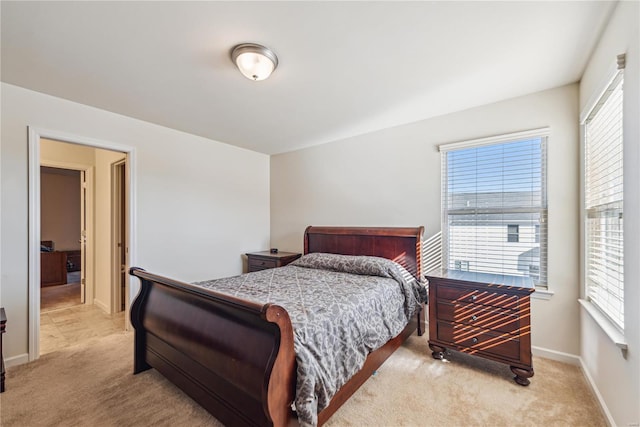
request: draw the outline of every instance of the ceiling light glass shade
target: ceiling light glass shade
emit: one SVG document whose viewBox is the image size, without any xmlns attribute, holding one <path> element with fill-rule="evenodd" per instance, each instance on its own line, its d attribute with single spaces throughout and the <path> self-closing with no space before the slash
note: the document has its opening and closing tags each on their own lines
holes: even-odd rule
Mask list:
<svg viewBox="0 0 640 427">
<path fill-rule="evenodd" d="M 263 80 L 269 77 L 278 65 L 278 60 L 276 56 L 272 51 L 265 47 L 257 44 L 245 43 L 237 46 L 233 48 L 231 55 L 233 61 L 244 76 L 255 81 Z"/>
</svg>

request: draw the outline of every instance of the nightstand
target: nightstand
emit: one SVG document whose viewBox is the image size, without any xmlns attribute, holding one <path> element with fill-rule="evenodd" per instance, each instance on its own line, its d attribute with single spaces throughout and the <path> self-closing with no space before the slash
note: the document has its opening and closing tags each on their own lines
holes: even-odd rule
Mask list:
<svg viewBox="0 0 640 427">
<path fill-rule="evenodd" d="M 507 364 L 515 375 L 515 382 L 524 386 L 529 384 L 529 378 L 534 375 L 531 351 L 530 294 L 536 289 L 530 277 L 513 276 L 441 269 L 437 269 L 425 275 L 429 282 L 429 344 L 434 358 L 442 359 L 447 348 Z"/>
<path fill-rule="evenodd" d="M 7 319 L 4 308 L 0 308 L 0 362 L 1 366 L 0 375 L 0 393 L 5 392 L 5 368 L 3 355 L 2 350 L 2 336 L 5 332 L 5 327 Z"/>
<path fill-rule="evenodd" d="M 282 252 L 272 253 L 269 251 L 263 251 L 261 252 L 247 253 L 248 261 L 248 272 L 253 272 L 273 268 L 282 267 L 299 258 L 301 255 L 300 253 Z"/>
</svg>

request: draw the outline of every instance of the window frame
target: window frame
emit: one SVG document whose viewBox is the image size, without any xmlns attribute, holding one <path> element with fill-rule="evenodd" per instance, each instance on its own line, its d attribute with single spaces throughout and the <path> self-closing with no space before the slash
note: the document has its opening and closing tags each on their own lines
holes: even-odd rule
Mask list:
<svg viewBox="0 0 640 427">
<path fill-rule="evenodd" d="M 580 126 L 581 196 L 580 214 L 581 218 L 581 242 L 580 246 L 582 297 L 579 302 L 614 342 L 617 346 L 624 350 L 627 348 L 624 336 L 624 261 L 622 267 L 622 311 L 614 314 L 610 313 L 591 298 L 589 274 L 588 251 L 589 240 L 588 228 L 587 185 L 587 130 L 588 122 L 601 106 L 606 103 L 609 97 L 608 93 L 612 91 L 621 79 L 623 84 L 621 104 L 623 121 L 624 121 L 624 80 L 625 54 L 618 55 L 616 66 L 610 69 L 599 90 L 595 92 L 580 115 Z M 617 316 L 622 316 L 622 325 L 613 318 Z M 622 137 L 621 148 L 624 153 L 624 133 Z M 622 244 L 622 259 L 624 260 L 624 244 Z M 624 204 L 624 192 L 619 203 Z M 622 132 L 624 131 L 623 123 L 620 123 Z M 620 208 L 623 216 L 624 207 Z M 624 242 L 624 227 L 622 238 Z"/>
<path fill-rule="evenodd" d="M 507 224 L 507 243 L 520 243 L 520 235 L 519 224 Z M 514 227 L 516 231 L 511 231 Z M 536 227 L 538 226 L 536 223 Z"/>
<path fill-rule="evenodd" d="M 442 267 L 447 268 L 449 252 L 447 229 L 447 207 L 444 202 L 444 196 L 447 189 L 447 182 L 448 172 L 444 154 L 448 152 L 512 142 L 522 141 L 528 139 L 541 138 L 543 143 L 542 152 L 542 169 L 541 173 L 542 185 L 542 199 L 540 213 L 541 218 L 540 222 L 541 226 L 540 235 L 544 237 L 538 241 L 538 235 L 534 229 L 533 243 L 539 243 L 541 269 L 544 273 L 545 283 L 537 283 L 535 289 L 549 296 L 553 293 L 549 290 L 548 279 L 548 186 L 547 180 L 548 172 L 548 148 L 550 133 L 550 127 L 545 127 L 530 130 L 499 135 L 490 137 L 444 144 L 437 146 L 442 156 L 442 169 L 441 174 L 442 178 L 441 189 L 442 210 L 441 215 L 442 226 L 441 231 L 442 257 Z M 522 240 L 518 238 L 519 242 L 510 242 L 506 243 L 518 243 Z"/>
</svg>

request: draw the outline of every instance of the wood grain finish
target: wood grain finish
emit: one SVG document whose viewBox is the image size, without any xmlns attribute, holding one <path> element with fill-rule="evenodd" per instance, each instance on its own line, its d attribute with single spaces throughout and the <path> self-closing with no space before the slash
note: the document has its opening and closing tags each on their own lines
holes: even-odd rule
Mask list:
<svg viewBox="0 0 640 427">
<path fill-rule="evenodd" d="M 70 250 L 68 251 L 63 251 L 66 253 L 67 261 L 66 265 L 68 272 L 81 271 L 81 250 Z"/>
<path fill-rule="evenodd" d="M 424 231 L 424 227 L 410 228 L 347 227 L 324 227 L 310 226 L 305 230 L 304 253 L 320 252 L 350 255 L 363 255 L 384 257 L 396 261 L 416 277 L 420 277 L 421 271 L 421 237 Z"/>
<path fill-rule="evenodd" d="M 0 393 L 5 392 L 5 366 L 4 362 L 2 340 L 2 336 L 6 331 L 6 324 L 7 320 L 5 310 L 4 308 L 0 308 Z"/>
<path fill-rule="evenodd" d="M 248 272 L 253 272 L 271 268 L 275 268 L 285 266 L 300 257 L 300 253 L 283 252 L 273 253 L 269 251 L 260 251 L 262 252 L 247 253 L 248 263 Z"/>
<path fill-rule="evenodd" d="M 41 252 L 41 287 L 60 285 L 65 284 L 67 280 L 66 257 L 66 253 L 61 251 L 55 251 L 53 252 Z"/>
<path fill-rule="evenodd" d="M 136 268 L 129 273 L 142 279 L 143 290 L 132 306 L 132 323 L 135 329 L 134 374 L 154 367 L 218 418 L 223 424 L 262 425 L 282 425 L 289 418 L 280 410 L 271 413 L 271 408 L 281 408 L 293 400 L 295 355 L 293 351 L 293 334 L 288 314 L 280 307 L 269 304 L 262 305 L 148 273 Z M 269 387 L 277 387 L 274 392 L 269 393 Z"/>
<path fill-rule="evenodd" d="M 141 289 L 131 308 L 131 320 L 135 329 L 134 350 L 134 374 L 154 367 L 226 425 L 265 425 L 286 426 L 293 415 L 290 406 L 295 394 L 295 354 L 293 348 L 293 332 L 288 313 L 281 307 L 270 304 L 261 305 L 149 273 L 139 268 L 131 268 L 130 274 L 141 279 Z M 383 228 L 309 227 L 305 233 L 305 252 L 322 252 L 356 254 L 357 248 L 363 248 L 365 254 L 402 260 L 416 272 L 420 272 L 419 252 L 422 227 L 410 229 Z M 329 406 L 318 415 L 320 424 L 327 420 L 416 328 L 421 332 L 424 325 L 423 309 L 400 335 L 369 355 L 363 370 L 339 390 Z M 332 232 L 337 238 L 331 238 Z"/>
<path fill-rule="evenodd" d="M 530 278 L 444 270 L 440 269 L 425 274 L 429 284 L 429 345 L 433 352 L 433 358 L 441 359 L 448 348 L 508 364 L 516 376 L 514 380 L 521 385 L 528 385 L 530 377 L 534 374 L 531 352 L 530 295 L 535 289 Z"/>
</svg>

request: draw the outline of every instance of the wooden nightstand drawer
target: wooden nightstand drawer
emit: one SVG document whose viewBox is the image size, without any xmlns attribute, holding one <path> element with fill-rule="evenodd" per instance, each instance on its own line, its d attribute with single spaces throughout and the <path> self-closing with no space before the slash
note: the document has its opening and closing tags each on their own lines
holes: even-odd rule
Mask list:
<svg viewBox="0 0 640 427">
<path fill-rule="evenodd" d="M 474 289 L 450 286 L 439 286 L 438 293 L 439 300 L 448 300 L 454 302 L 479 304 L 494 307 L 499 307 L 507 309 L 513 309 L 517 307 L 519 297 L 517 295 L 495 291 L 491 291 L 484 289 Z"/>
<path fill-rule="evenodd" d="M 429 282 L 429 343 L 434 359 L 444 359 L 448 348 L 508 364 L 515 375 L 514 381 L 521 385 L 528 385 L 530 377 L 534 375 L 531 351 L 530 296 L 535 289 L 531 277 L 493 274 L 455 270 L 437 269 L 424 275 Z"/>
<path fill-rule="evenodd" d="M 276 260 L 272 260 L 258 259 L 249 258 L 248 263 L 250 272 L 251 271 L 257 271 L 265 269 L 274 268 L 278 265 Z"/>
<path fill-rule="evenodd" d="M 3 355 L 2 336 L 5 332 L 5 327 L 7 320 L 5 310 L 4 308 L 0 307 L 0 366 L 0 393 L 5 392 L 5 367 Z"/>
<path fill-rule="evenodd" d="M 261 251 L 263 252 L 248 253 L 246 254 L 248 259 L 248 272 L 252 272 L 285 266 L 291 262 L 299 258 L 301 255 L 300 253 L 282 252 L 271 253 L 270 251 Z"/>
<path fill-rule="evenodd" d="M 468 304 L 454 303 L 444 300 L 438 302 L 436 307 L 437 311 L 437 319 L 440 320 L 465 324 L 470 326 L 479 327 L 490 329 L 500 332 L 513 333 L 517 333 L 520 327 L 519 315 L 514 311 L 488 307 L 474 304 Z"/>
<path fill-rule="evenodd" d="M 506 333 L 498 333 L 482 328 L 477 328 L 446 322 L 438 322 L 438 340 L 446 342 L 456 343 L 460 350 L 472 354 L 478 352 L 489 353 L 501 358 L 510 359 L 518 359 L 520 352 L 520 343 L 516 336 Z"/>
</svg>

